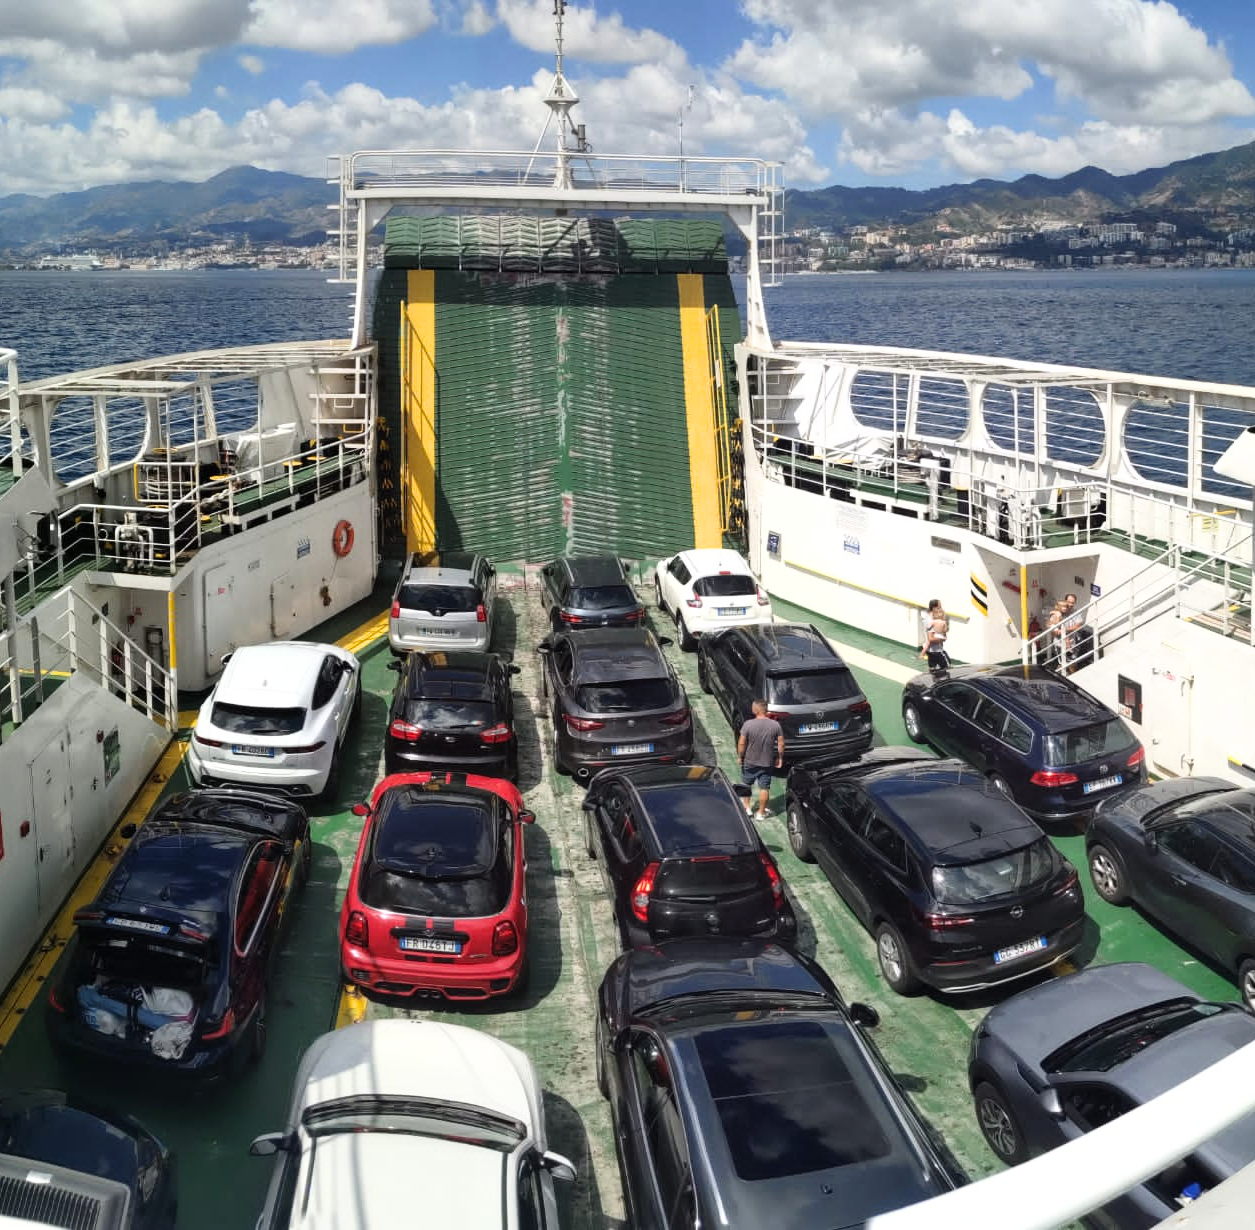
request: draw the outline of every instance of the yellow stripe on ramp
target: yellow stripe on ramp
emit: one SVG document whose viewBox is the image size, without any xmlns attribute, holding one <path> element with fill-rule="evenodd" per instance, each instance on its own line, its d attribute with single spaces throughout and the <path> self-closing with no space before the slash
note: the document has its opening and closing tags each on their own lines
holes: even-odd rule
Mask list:
<svg viewBox="0 0 1255 1230">
<path fill-rule="evenodd" d="M 342 986 L 334 1027 L 337 1030 L 364 1020 L 368 1005 L 365 998 L 356 986 L 347 983 Z"/>
<path fill-rule="evenodd" d="M 711 362 L 707 340 L 704 277 L 698 274 L 678 274 L 678 280 L 685 405 L 687 418 L 691 492 L 693 511 L 694 547 L 721 547 L 722 541 L 718 494 L 715 416 L 711 379 Z"/>
<path fill-rule="evenodd" d="M 358 655 L 365 648 L 374 642 L 387 635 L 389 615 L 386 611 L 362 625 L 336 642 L 337 646 Z"/>
<path fill-rule="evenodd" d="M 407 298 L 401 322 L 402 389 L 401 404 L 404 471 L 401 480 L 404 503 L 403 511 L 407 548 L 412 552 L 435 548 L 436 394 L 435 363 L 435 275 L 433 270 L 410 270 L 407 279 Z"/>
</svg>

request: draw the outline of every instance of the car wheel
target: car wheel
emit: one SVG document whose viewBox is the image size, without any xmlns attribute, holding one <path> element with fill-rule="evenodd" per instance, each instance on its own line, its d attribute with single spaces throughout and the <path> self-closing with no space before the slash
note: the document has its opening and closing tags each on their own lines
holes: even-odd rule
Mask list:
<svg viewBox="0 0 1255 1230">
<path fill-rule="evenodd" d="M 921 985 L 912 968 L 908 952 L 900 934 L 891 924 L 881 922 L 875 933 L 878 961 L 882 974 L 892 990 L 903 995 L 913 994 Z"/>
<path fill-rule="evenodd" d="M 529 945 L 525 950 L 522 962 L 512 990 L 513 994 L 520 996 L 525 995 L 530 988 L 531 966 L 531 953 Z"/>
<path fill-rule="evenodd" d="M 259 1064 L 265 1052 L 267 1035 L 267 1007 L 265 995 L 258 1002 L 250 1034 L 249 1060 L 253 1065 Z"/>
<path fill-rule="evenodd" d="M 307 884 L 310 878 L 312 867 L 312 837 L 307 833 L 302 843 L 301 862 L 301 877 L 302 885 Z"/>
<path fill-rule="evenodd" d="M 979 1127 L 990 1148 L 1005 1163 L 1013 1165 L 1026 1160 L 1027 1152 L 1021 1130 L 1001 1091 L 988 1082 L 979 1083 L 974 1092 L 974 1102 Z"/>
<path fill-rule="evenodd" d="M 995 772 L 988 776 L 987 782 L 1007 798 L 1013 798 L 1011 789 L 1005 778 Z"/>
<path fill-rule="evenodd" d="M 913 701 L 905 701 L 902 708 L 902 716 L 904 725 L 909 738 L 918 745 L 926 742 L 918 709 Z"/>
<path fill-rule="evenodd" d="M 512 782 L 517 783 L 519 779 L 519 759 L 517 743 L 515 743 L 508 754 L 505 765 L 505 769 L 506 777 Z"/>
<path fill-rule="evenodd" d="M 561 719 L 556 711 L 553 718 L 553 725 L 551 741 L 551 756 L 554 770 L 557 774 L 566 775 L 568 771 L 562 761 L 559 742 L 558 723 Z"/>
<path fill-rule="evenodd" d="M 584 835 L 586 850 L 588 857 L 592 860 L 596 860 L 597 856 L 597 849 L 593 831 L 593 826 L 590 812 L 584 812 Z"/>
<path fill-rule="evenodd" d="M 608 1100 L 610 1096 L 608 1075 L 606 1070 L 604 1028 L 600 1017 L 598 1015 L 595 1032 L 595 1066 L 597 1087 L 602 1097 Z"/>
<path fill-rule="evenodd" d="M 808 826 L 800 805 L 796 800 L 790 799 L 787 805 L 787 830 L 790 846 L 796 857 L 803 862 L 814 862 L 814 856 L 810 846 Z"/>
<path fill-rule="evenodd" d="M 666 609 L 662 594 L 660 583 L 655 576 L 654 584 L 655 598 L 658 609 L 666 614 Z"/>
<path fill-rule="evenodd" d="M 681 650 L 687 652 L 693 651 L 697 643 L 688 630 L 678 607 L 675 614 L 675 621 L 678 643 Z"/>
<path fill-rule="evenodd" d="M 1255 959 L 1247 958 L 1241 962 L 1238 972 L 1238 989 L 1243 1002 L 1249 1010 L 1255 1012 Z"/>
<path fill-rule="evenodd" d="M 363 704 L 363 690 L 360 675 L 359 674 L 355 696 L 352 710 L 351 721 L 355 723 L 359 723 L 361 719 Z"/>
<path fill-rule="evenodd" d="M 340 756 L 340 748 L 338 743 L 333 752 L 330 766 L 322 794 L 323 799 L 329 802 L 335 802 L 338 795 L 341 771 Z"/>
<path fill-rule="evenodd" d="M 707 663 L 705 655 L 699 650 L 698 655 L 698 678 L 699 686 L 703 693 L 710 694 L 712 691 L 709 680 Z"/>
<path fill-rule="evenodd" d="M 1088 852 L 1089 870 L 1094 887 L 1100 897 L 1109 904 L 1118 905 L 1124 903 L 1128 897 L 1124 882 L 1123 871 L 1116 857 L 1102 844 L 1094 844 Z"/>
</svg>

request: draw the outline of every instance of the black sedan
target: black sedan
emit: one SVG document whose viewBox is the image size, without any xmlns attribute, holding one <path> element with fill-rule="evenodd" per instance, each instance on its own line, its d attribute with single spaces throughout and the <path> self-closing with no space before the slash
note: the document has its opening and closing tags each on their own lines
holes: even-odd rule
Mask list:
<svg viewBox="0 0 1255 1230">
<path fill-rule="evenodd" d="M 0 1100 L 0 1192 L 7 1188 L 11 1202 L 0 1198 L 0 1208 L 35 1222 L 62 1225 L 66 1207 L 100 1204 L 106 1224 L 119 1224 L 131 1230 L 173 1230 L 177 1205 L 174 1159 L 167 1149 L 141 1125 L 120 1112 L 85 1103 L 60 1091 L 40 1090 L 9 1095 Z M 108 1209 L 126 1210 L 119 1222 L 109 1221 Z"/>
<path fill-rule="evenodd" d="M 438 769 L 457 769 L 482 775 L 518 780 L 518 753 L 510 678 L 520 670 L 495 654 L 469 651 L 413 652 L 387 665 L 399 674 L 391 703 L 385 739 L 386 774 Z"/>
<path fill-rule="evenodd" d="M 1255 1011 L 1255 790 L 1238 789 L 1224 779 L 1203 777 L 1171 780 L 1141 787 L 1099 807 L 1086 834 L 1087 857 L 1094 887 L 1103 899 L 1115 905 L 1132 901 L 1223 968 L 1235 974 L 1242 1000 Z"/>
<path fill-rule="evenodd" d="M 795 767 L 788 777 L 787 826 L 790 844 L 800 859 L 817 862 L 858 919 L 875 937 L 881 972 L 894 991 L 911 994 L 925 984 L 944 992 L 968 991 L 1028 976 L 1065 957 L 1079 944 L 1086 919 L 1077 873 L 1034 822 L 1008 798 L 960 760 L 936 760 L 913 748 L 880 748 L 851 763 L 837 758 L 816 759 Z"/>
<path fill-rule="evenodd" d="M 620 938 L 625 947 L 686 935 L 761 936 L 791 943 L 796 935 L 796 918 L 784 890 L 784 880 L 724 772 L 713 766 L 641 766 L 603 770 L 591 782 L 584 803 L 586 849 L 601 864 Z"/>
<path fill-rule="evenodd" d="M 1064 979 L 1052 980 L 1015 996 L 991 1010 L 973 1033 L 968 1072 L 979 1126 L 988 1144 L 1004 1162 L 1016 1164 L 1098 1128 L 1188 1079 L 1237 1049 L 1255 1043 L 1255 1019 L 1237 1004 L 1209 1004 L 1162 972 L 1141 963 L 1091 967 Z M 1240 1119 L 1176 1164 L 1086 1217 L 1106 1230 L 1147 1230 L 1179 1212 L 1180 1207 L 1255 1160 L 1255 1114 Z"/>
<path fill-rule="evenodd" d="M 607 628 L 578 633 L 559 633 L 548 638 L 537 647 L 542 659 L 542 693 L 553 718 L 553 761 L 559 772 L 573 772 L 584 780 L 596 769 L 613 764 L 687 762 L 693 755 L 693 727 L 687 696 L 661 649 L 672 642 L 645 629 Z"/>
<path fill-rule="evenodd" d="M 130 1064 L 154 1071 L 217 1079 L 260 1057 L 266 1038 L 267 982 L 280 928 L 292 890 L 307 879 L 311 855 L 309 821 L 302 807 L 285 799 L 226 788 L 191 791 L 163 801 L 138 830 L 93 902 L 74 914 L 76 928 L 49 993 L 48 1027 L 53 1041 L 66 1052 L 103 1064 Z"/>
<path fill-rule="evenodd" d="M 820 967 L 776 944 L 757 940 L 685 940 L 630 951 L 611 965 L 599 989 L 596 1053 L 598 1088 L 609 1097 L 628 1222 L 639 1230 L 698 1225 L 807 1230 L 812 1227 L 861 1227 L 867 1218 L 950 1190 L 964 1178 L 940 1153 L 862 1027 L 877 1023 L 876 1013 L 864 1004 L 846 1005 Z"/>
</svg>

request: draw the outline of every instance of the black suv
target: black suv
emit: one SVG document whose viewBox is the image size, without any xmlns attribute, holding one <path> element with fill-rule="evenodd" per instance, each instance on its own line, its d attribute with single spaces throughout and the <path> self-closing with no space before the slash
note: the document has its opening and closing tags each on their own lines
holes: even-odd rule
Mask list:
<svg viewBox="0 0 1255 1230">
<path fill-rule="evenodd" d="M 159 1072 L 219 1077 L 260 1056 L 265 1044 L 267 985 L 292 890 L 307 880 L 311 856 L 309 821 L 302 807 L 283 798 L 219 787 L 193 791 L 166 799 L 142 824 L 94 900 L 74 915 L 76 928 L 49 994 L 48 1027 L 53 1043 L 100 1063 L 127 1063 Z"/>
<path fill-rule="evenodd" d="M 541 602 L 554 630 L 606 627 L 639 627 L 645 619 L 645 609 L 630 583 L 622 562 L 614 556 L 562 556 L 541 568 Z"/>
<path fill-rule="evenodd" d="M 587 778 L 594 769 L 633 762 L 688 761 L 693 755 L 693 727 L 687 696 L 660 647 L 673 642 L 644 629 L 609 629 L 553 635 L 537 647 L 542 657 L 542 693 L 553 719 L 553 758 L 556 770 Z"/>
<path fill-rule="evenodd" d="M 798 927 L 777 866 L 760 839 L 726 776 L 716 767 L 652 766 L 602 770 L 591 783 L 584 802 L 586 847 L 590 857 L 600 860 L 621 942 L 626 947 L 692 934 L 759 936 L 792 944 Z"/>
<path fill-rule="evenodd" d="M 942 1154 L 863 1028 L 878 1023 L 876 1012 L 863 1003 L 847 1006 L 820 967 L 773 942 L 725 939 L 679 939 L 625 953 L 610 966 L 599 989 L 596 1048 L 597 1084 L 610 1103 L 628 1224 L 640 1230 L 685 1226 L 771 1227 L 775 1230 L 861 1226 L 873 1216 L 942 1194 L 965 1180 L 957 1165 Z"/>
<path fill-rule="evenodd" d="M 698 673 L 702 689 L 714 695 L 736 735 L 744 721 L 752 716 L 752 701 L 765 698 L 771 717 L 779 721 L 784 731 L 786 765 L 819 754 L 838 753 L 854 758 L 870 747 L 873 739 L 872 708 L 852 672 L 819 631 L 811 625 L 781 623 L 728 629 L 705 636 L 699 642 Z"/>
<path fill-rule="evenodd" d="M 446 768 L 517 780 L 518 754 L 509 676 L 520 671 L 495 654 L 468 652 L 412 653 L 388 666 L 399 673 L 391 704 L 385 739 L 385 764 L 387 774 Z"/>
<path fill-rule="evenodd" d="M 1039 820 L 1062 820 L 1091 811 L 1097 802 L 1145 780 L 1143 746 L 1115 713 L 1069 679 L 1041 666 L 975 666 L 952 668 L 946 676 L 918 675 L 903 687 L 902 720 L 913 741 L 930 743 L 944 755 L 961 757 Z"/>
<path fill-rule="evenodd" d="M 880 969 L 892 989 L 905 995 L 926 984 L 945 992 L 969 991 L 1029 975 L 1067 956 L 1079 944 L 1086 921 L 1077 872 L 1032 820 L 1001 792 L 960 760 L 937 760 L 914 748 L 879 748 L 854 763 L 824 758 L 793 768 L 788 777 L 787 826 L 791 849 L 803 861 L 817 861 L 858 920 L 875 936 Z"/>
</svg>

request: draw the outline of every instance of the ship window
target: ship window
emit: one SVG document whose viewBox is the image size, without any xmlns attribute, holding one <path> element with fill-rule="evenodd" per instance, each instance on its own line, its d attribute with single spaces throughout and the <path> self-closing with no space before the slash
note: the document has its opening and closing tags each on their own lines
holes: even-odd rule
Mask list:
<svg viewBox="0 0 1255 1230">
<path fill-rule="evenodd" d="M 1139 475 L 1148 480 L 1175 486 L 1184 486 L 1187 481 L 1188 423 L 1189 413 L 1187 403 L 1149 397 L 1135 399 L 1130 405 L 1124 422 L 1123 441 L 1130 462 Z"/>
<path fill-rule="evenodd" d="M 955 378 L 922 377 L 919 382 L 915 421 L 915 434 L 925 438 L 956 440 L 967 431 L 969 415 L 969 393 L 965 382 Z"/>
<path fill-rule="evenodd" d="M 51 459 L 56 477 L 65 483 L 96 473 L 96 437 L 93 402 L 90 396 L 80 395 L 62 399 L 53 410 L 49 430 Z"/>
<path fill-rule="evenodd" d="M 906 424 L 909 378 L 906 373 L 871 371 L 860 370 L 852 381 L 850 398 L 853 415 L 860 424 L 895 434 L 903 432 Z"/>
<path fill-rule="evenodd" d="M 982 397 L 981 408 L 986 430 L 992 442 L 998 447 L 1008 451 L 1031 455 L 1035 447 L 1034 396 L 1032 388 L 1015 388 L 999 385 L 990 385 L 985 389 Z"/>
<path fill-rule="evenodd" d="M 107 423 L 108 455 L 110 464 L 115 465 L 137 460 L 143 448 L 147 426 L 147 413 L 143 401 L 138 398 L 111 398 L 107 405 Z"/>
<path fill-rule="evenodd" d="M 1213 465 L 1241 432 L 1255 425 L 1251 410 L 1205 405 L 1201 407 L 1201 487 L 1206 493 L 1227 498 L 1250 498 L 1250 487 L 1217 476 Z"/>
<path fill-rule="evenodd" d="M 1088 390 L 1067 386 L 1048 386 L 1045 391 L 1045 427 L 1047 456 L 1050 460 L 1063 461 L 1079 465 L 1093 465 L 1101 458 L 1105 447 L 1106 431 L 1103 417 L 1096 396 Z"/>
</svg>

